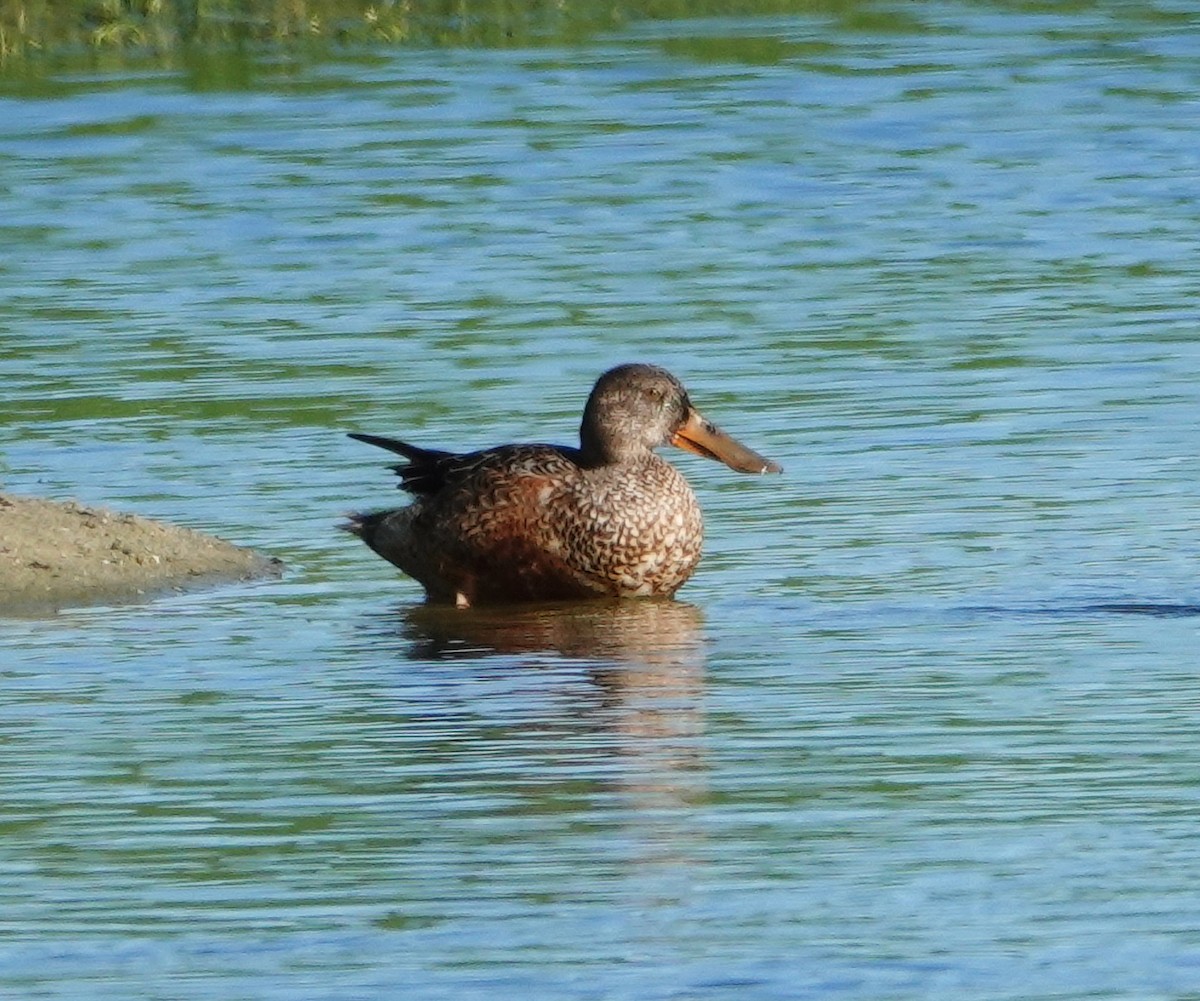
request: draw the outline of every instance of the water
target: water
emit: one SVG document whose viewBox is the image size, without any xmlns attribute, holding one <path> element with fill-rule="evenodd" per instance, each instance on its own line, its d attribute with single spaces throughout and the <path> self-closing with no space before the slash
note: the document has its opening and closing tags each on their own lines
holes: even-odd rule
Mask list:
<svg viewBox="0 0 1200 1001">
<path fill-rule="evenodd" d="M 1185 4 L 1126 4 L 1082 11 L 935 3 L 774 18 L 641 22 L 570 49 L 376 51 L 321 62 L 247 61 L 235 81 L 160 70 L 8 82 L 0 108 L 0 346 L 5 488 L 106 504 L 194 525 L 284 558 L 285 580 L 0 625 L 0 993 L 17 998 L 1050 998 L 1182 998 L 1200 990 L 1200 743 L 1196 736 L 1197 309 L 1197 22 Z M 708 515 L 707 558 L 678 603 L 448 616 L 420 608 L 417 588 L 332 527 L 343 511 L 398 500 L 380 455 L 342 436 L 361 429 L 453 448 L 518 439 L 571 441 L 589 382 L 608 364 L 636 358 L 666 364 L 712 418 L 787 468 L 782 480 L 745 477 L 677 454 Z"/>
</svg>

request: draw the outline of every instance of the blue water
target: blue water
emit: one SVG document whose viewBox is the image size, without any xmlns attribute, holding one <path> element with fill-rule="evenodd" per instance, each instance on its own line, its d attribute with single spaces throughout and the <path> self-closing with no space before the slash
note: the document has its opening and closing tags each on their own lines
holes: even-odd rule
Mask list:
<svg viewBox="0 0 1200 1001">
<path fill-rule="evenodd" d="M 6 82 L 0 102 L 0 480 L 8 491 L 78 499 L 173 520 L 270 552 L 290 565 L 284 580 L 0 624 L 0 993 L 17 998 L 288 999 L 1183 998 L 1200 991 L 1197 696 L 1197 232 L 1198 19 L 1185 4 L 1118 4 L 1068 11 L 943 3 L 772 18 L 638 22 L 570 49 L 377 51 L 310 61 L 250 61 L 238 82 L 206 87 L 171 69 Z M 421 609 L 419 589 L 333 527 L 344 511 L 401 503 L 382 455 L 343 437 L 358 429 L 459 449 L 512 440 L 572 440 L 590 381 L 610 363 L 638 358 L 668 366 L 708 416 L 786 468 L 784 478 L 741 477 L 696 457 L 674 454 L 707 512 L 706 560 L 677 603 L 444 614 Z"/>
</svg>

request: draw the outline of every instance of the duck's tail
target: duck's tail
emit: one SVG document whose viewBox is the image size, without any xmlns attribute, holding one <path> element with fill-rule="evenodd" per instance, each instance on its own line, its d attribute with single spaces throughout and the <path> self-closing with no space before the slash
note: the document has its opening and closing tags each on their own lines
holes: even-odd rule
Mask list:
<svg viewBox="0 0 1200 1001">
<path fill-rule="evenodd" d="M 432 494 L 441 488 L 447 473 L 458 458 L 454 453 L 415 446 L 397 439 L 361 433 L 349 433 L 349 437 L 403 456 L 409 461 L 389 467 L 400 476 L 400 488 L 414 494 Z"/>
<path fill-rule="evenodd" d="M 397 439 L 369 434 L 352 432 L 347 435 L 353 439 L 376 446 L 403 456 L 413 462 L 422 460 L 431 454 L 431 450 L 412 445 Z M 436 455 L 440 453 L 432 452 Z"/>
<path fill-rule="evenodd" d="M 360 538 L 370 547 L 380 524 L 393 511 L 386 510 L 375 512 L 351 512 L 346 515 L 346 521 L 337 524 L 337 528 Z"/>
</svg>

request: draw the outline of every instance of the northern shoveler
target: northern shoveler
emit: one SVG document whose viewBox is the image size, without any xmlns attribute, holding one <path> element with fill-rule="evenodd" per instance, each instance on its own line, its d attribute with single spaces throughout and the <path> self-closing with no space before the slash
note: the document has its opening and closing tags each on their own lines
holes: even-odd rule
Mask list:
<svg viewBox="0 0 1200 1001">
<path fill-rule="evenodd" d="M 666 370 L 646 364 L 625 364 L 603 373 L 595 384 L 584 410 L 578 448 L 541 444 L 505 445 L 463 454 L 427 449 L 389 438 L 352 432 L 351 437 L 402 455 L 408 462 L 392 467 L 415 502 L 404 508 L 354 515 L 342 526 L 422 585 L 430 603 L 474 604 L 612 596 L 672 596 L 692 574 L 702 553 L 702 519 L 697 500 L 682 474 L 652 451 L 667 444 L 719 461 L 742 473 L 782 472 L 781 467 L 736 441 L 707 421 L 692 405 L 682 384 Z"/>
</svg>

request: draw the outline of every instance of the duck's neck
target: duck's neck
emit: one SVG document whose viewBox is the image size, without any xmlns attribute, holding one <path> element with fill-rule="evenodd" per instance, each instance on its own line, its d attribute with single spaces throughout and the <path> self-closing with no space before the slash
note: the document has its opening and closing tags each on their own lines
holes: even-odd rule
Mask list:
<svg viewBox="0 0 1200 1001">
<path fill-rule="evenodd" d="M 654 455 L 642 442 L 631 441 L 626 437 L 611 432 L 597 422 L 589 419 L 589 415 L 586 411 L 580 432 L 580 450 L 581 464 L 588 469 L 609 466 L 625 465 L 644 461 Z"/>
</svg>

